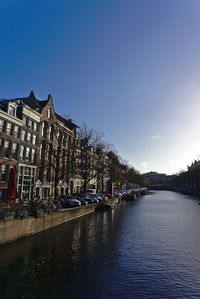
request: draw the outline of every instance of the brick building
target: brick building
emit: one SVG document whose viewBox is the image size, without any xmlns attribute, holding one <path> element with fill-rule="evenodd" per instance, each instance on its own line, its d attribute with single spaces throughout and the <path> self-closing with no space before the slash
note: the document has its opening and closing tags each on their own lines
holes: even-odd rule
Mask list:
<svg viewBox="0 0 200 299">
<path fill-rule="evenodd" d="M 76 129 L 78 126 L 71 121 L 66 119 L 55 112 L 52 97 L 49 95 L 47 100 L 43 101 L 37 99 L 32 91 L 28 97 L 18 98 L 0 101 L 0 173 L 1 191 L 0 195 L 2 200 L 5 200 L 6 194 L 6 185 L 10 167 L 17 167 L 17 180 L 18 198 L 21 200 L 29 200 L 33 197 L 44 198 L 49 197 L 54 195 L 55 181 L 55 175 L 62 177 L 57 184 L 57 194 L 69 194 L 71 185 L 71 192 L 73 192 L 73 175 L 73 166 L 69 169 L 69 159 L 71 164 L 73 160 L 74 147 L 76 138 Z M 57 154 L 59 146 L 58 138 L 62 138 L 61 151 Z M 57 162 L 59 166 L 59 173 L 56 174 L 55 166 Z M 55 161 L 61 153 L 63 160 Z"/>
<path fill-rule="evenodd" d="M 37 164 L 36 163 L 37 146 L 38 136 L 38 130 L 40 122 L 40 113 L 25 104 L 25 98 L 20 99 L 8 100 L 2 100 L 0 103 L 0 152 L 1 182 L 1 195 L 2 199 L 5 199 L 6 193 L 6 184 L 8 177 L 10 167 L 17 167 L 17 180 L 18 198 L 25 200 L 25 199 L 29 200 L 34 194 Z"/>
<path fill-rule="evenodd" d="M 0 200 L 5 200 L 6 196 L 7 181 L 10 168 L 15 166 L 17 170 L 17 184 L 18 198 L 21 200 L 29 200 L 35 197 L 42 199 L 61 195 L 77 193 L 83 191 L 84 180 L 84 176 L 87 167 L 87 175 L 92 178 L 88 183 L 88 188 L 97 188 L 97 177 L 93 176 L 96 170 L 97 161 L 95 151 L 92 147 L 85 150 L 83 146 L 83 142 L 77 135 L 77 130 L 78 126 L 70 120 L 56 113 L 51 95 L 48 96 L 47 100 L 41 100 L 37 99 L 32 90 L 28 97 L 0 100 L 0 196 Z M 87 157 L 87 163 L 84 162 Z"/>
</svg>

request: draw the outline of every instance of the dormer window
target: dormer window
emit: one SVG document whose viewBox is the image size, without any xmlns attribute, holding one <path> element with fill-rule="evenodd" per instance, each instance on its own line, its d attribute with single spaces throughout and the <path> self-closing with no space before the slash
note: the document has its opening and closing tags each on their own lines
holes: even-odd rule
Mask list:
<svg viewBox="0 0 200 299">
<path fill-rule="evenodd" d="M 15 117 L 16 115 L 16 108 L 11 105 L 9 105 L 8 110 L 8 114 Z"/>
<path fill-rule="evenodd" d="M 50 119 L 51 117 L 51 109 L 48 109 L 47 112 L 47 118 Z"/>
</svg>

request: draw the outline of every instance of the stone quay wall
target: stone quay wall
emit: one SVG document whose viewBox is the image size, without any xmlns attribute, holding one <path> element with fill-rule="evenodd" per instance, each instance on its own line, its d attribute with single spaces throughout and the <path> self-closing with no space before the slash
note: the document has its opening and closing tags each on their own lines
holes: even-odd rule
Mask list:
<svg viewBox="0 0 200 299">
<path fill-rule="evenodd" d="M 63 223 L 82 216 L 91 213 L 95 211 L 99 204 L 92 204 L 76 208 L 64 209 L 58 211 L 38 218 L 29 217 L 25 219 L 19 220 L 15 219 L 11 220 L 0 221 L 0 246 L 16 240 L 42 231 Z M 113 198 L 106 202 L 106 204 L 114 204 L 119 202 L 119 198 Z"/>
</svg>

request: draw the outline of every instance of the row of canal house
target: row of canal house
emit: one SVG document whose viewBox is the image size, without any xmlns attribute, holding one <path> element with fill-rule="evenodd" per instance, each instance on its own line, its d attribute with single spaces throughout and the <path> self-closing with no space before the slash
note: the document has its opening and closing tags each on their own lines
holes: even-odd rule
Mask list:
<svg viewBox="0 0 200 299">
<path fill-rule="evenodd" d="M 17 171 L 17 186 L 18 198 L 21 200 L 29 200 L 34 197 L 39 198 L 47 198 L 59 195 L 76 193 L 81 191 L 82 179 L 79 167 L 80 160 L 81 142 L 78 138 L 76 132 L 78 127 L 74 122 L 56 113 L 51 95 L 49 95 L 47 100 L 42 101 L 36 98 L 31 90 L 30 96 L 23 98 L 19 98 L 8 100 L 3 98 L 0 102 L 0 200 L 5 200 L 6 196 L 6 187 L 9 171 L 11 167 L 15 167 Z M 96 183 L 95 179 L 90 183 L 95 187 Z"/>
</svg>

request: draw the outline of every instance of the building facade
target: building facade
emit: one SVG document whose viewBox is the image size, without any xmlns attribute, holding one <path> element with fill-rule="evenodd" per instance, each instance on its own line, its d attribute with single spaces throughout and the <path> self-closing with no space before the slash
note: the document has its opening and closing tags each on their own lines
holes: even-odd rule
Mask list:
<svg viewBox="0 0 200 299">
<path fill-rule="evenodd" d="M 23 125 L 23 121 L 17 117 L 16 113 L 17 111 L 17 105 L 9 102 L 3 101 L 0 106 L 0 198 L 5 200 L 6 194 L 7 182 L 9 171 L 11 167 L 17 167 L 19 153 L 20 147 L 20 141 L 21 129 Z"/>
<path fill-rule="evenodd" d="M 77 125 L 69 119 L 56 113 L 51 95 L 48 96 L 47 100 L 41 100 L 37 99 L 32 91 L 28 97 L 11 99 L 6 99 L 0 100 L 0 200 L 6 200 L 6 194 L 7 182 L 10 168 L 16 167 L 17 173 L 17 193 L 20 201 L 29 200 L 33 198 L 43 199 L 82 192 L 85 181 L 85 172 L 87 172 L 87 177 L 91 178 L 87 183 L 88 188 L 97 188 L 97 176 L 95 176 L 98 162 L 95 151 L 92 147 L 85 150 L 82 140 L 77 135 Z"/>
</svg>

